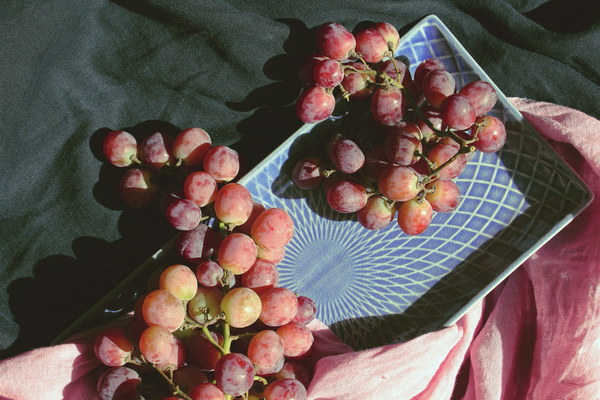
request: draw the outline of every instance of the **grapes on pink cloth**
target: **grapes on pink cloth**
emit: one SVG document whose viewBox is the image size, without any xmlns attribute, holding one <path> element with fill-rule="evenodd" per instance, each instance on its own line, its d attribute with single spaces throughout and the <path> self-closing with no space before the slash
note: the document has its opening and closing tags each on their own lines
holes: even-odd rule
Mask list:
<svg viewBox="0 0 600 400">
<path fill-rule="evenodd" d="M 99 360 L 105 365 L 113 367 L 122 366 L 126 364 L 131 357 L 133 350 L 133 345 L 121 328 L 116 327 L 112 327 L 105 330 L 97 336 L 94 342 L 94 352 Z"/>
</svg>

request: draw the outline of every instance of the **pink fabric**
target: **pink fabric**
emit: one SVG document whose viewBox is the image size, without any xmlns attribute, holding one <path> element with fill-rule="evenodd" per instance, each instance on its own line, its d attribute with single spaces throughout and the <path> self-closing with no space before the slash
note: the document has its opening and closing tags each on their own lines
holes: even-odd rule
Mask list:
<svg viewBox="0 0 600 400">
<path fill-rule="evenodd" d="M 513 102 L 538 131 L 542 132 L 592 189 L 596 197 L 593 204 L 453 326 L 421 336 L 408 342 L 356 352 L 338 340 L 326 326 L 316 320 L 310 326 L 315 335 L 315 347 L 311 359 L 316 360 L 314 377 L 308 391 L 310 400 L 427 399 L 501 400 L 516 399 L 600 399 L 600 269 L 600 140 L 600 122 L 578 111 L 555 105 L 514 98 Z M 73 343 L 38 349 L 0 362 L 0 399 L 22 400 L 41 399 L 95 399 L 96 365 L 90 339 L 83 335 Z"/>
</svg>

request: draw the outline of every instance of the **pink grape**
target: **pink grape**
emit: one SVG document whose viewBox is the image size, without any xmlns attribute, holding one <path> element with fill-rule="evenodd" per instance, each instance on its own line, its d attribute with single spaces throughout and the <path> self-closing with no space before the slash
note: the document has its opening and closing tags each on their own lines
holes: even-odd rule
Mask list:
<svg viewBox="0 0 600 400">
<path fill-rule="evenodd" d="M 306 157 L 297 161 L 292 171 L 292 180 L 297 187 L 307 190 L 313 189 L 321 185 L 323 178 L 319 167 L 322 165 L 322 160 L 317 157 Z"/>
<path fill-rule="evenodd" d="M 257 259 L 257 248 L 255 243 L 251 237 L 242 233 L 232 233 L 224 238 L 218 251 L 218 263 L 223 269 L 237 275 L 242 274 L 250 269 Z"/>
<path fill-rule="evenodd" d="M 172 352 L 170 357 L 165 361 L 161 363 L 156 364 L 157 368 L 164 370 L 169 370 L 173 371 L 184 366 L 185 362 L 186 355 L 184 346 L 182 341 L 176 338 L 175 338 L 175 344 Z"/>
<path fill-rule="evenodd" d="M 500 150 L 505 144 L 507 136 L 505 127 L 502 121 L 495 117 L 489 115 L 485 115 L 477 118 L 475 122 L 477 124 L 481 124 L 482 126 L 479 130 L 477 136 L 477 141 L 473 143 L 477 149 L 485 153 L 491 153 Z M 475 125 L 472 129 L 472 134 L 477 131 L 477 127 Z"/>
<path fill-rule="evenodd" d="M 388 45 L 388 49 L 392 52 L 396 50 L 399 44 L 399 33 L 397 29 L 391 24 L 387 22 L 378 22 L 373 25 L 373 28 L 379 32 L 383 36 L 386 41 Z"/>
<path fill-rule="evenodd" d="M 361 226 L 371 230 L 377 230 L 385 228 L 392 220 L 395 214 L 395 210 L 388 200 L 381 196 L 371 196 L 368 200 L 365 206 L 357 212 L 357 219 Z"/>
<path fill-rule="evenodd" d="M 356 182 L 348 180 L 342 180 L 335 182 L 327 189 L 326 196 L 329 206 L 336 211 L 342 213 L 351 213 L 360 210 L 367 202 L 368 196 L 364 186 Z"/>
<path fill-rule="evenodd" d="M 203 383 L 191 389 L 190 396 L 192 400 L 225 400 L 225 395 L 215 384 L 209 383 Z"/>
<path fill-rule="evenodd" d="M 279 371 L 273 376 L 277 379 L 288 378 L 292 378 L 297 380 L 301 382 L 305 387 L 309 386 L 311 379 L 311 375 L 307 368 L 303 365 L 296 361 L 286 361 L 280 371 Z"/>
<path fill-rule="evenodd" d="M 211 138 L 206 131 L 197 127 L 182 130 L 175 138 L 173 144 L 173 156 L 178 159 L 181 159 L 185 165 L 191 166 L 201 164 L 206 153 L 212 146 Z"/>
<path fill-rule="evenodd" d="M 198 331 L 188 337 L 184 341 L 187 357 L 187 363 L 207 371 L 214 370 L 218 361 L 221 357 L 221 352 L 206 338 L 202 332 Z M 224 341 L 223 337 L 215 332 L 210 332 L 212 339 L 217 343 L 222 346 Z"/>
<path fill-rule="evenodd" d="M 203 163 L 204 171 L 211 175 L 216 182 L 228 182 L 234 179 L 238 174 L 240 166 L 239 156 L 237 152 L 229 147 L 222 145 L 218 145 L 209 149 L 204 156 Z"/>
<path fill-rule="evenodd" d="M 231 290 L 225 295 L 221 303 L 221 308 L 226 317 L 225 319 L 232 327 L 239 328 L 244 328 L 251 325 L 258 320 L 262 310 L 262 305 L 260 297 L 251 289 L 243 287 L 239 287 Z"/>
<path fill-rule="evenodd" d="M 434 189 L 435 191 L 426 194 L 426 199 L 431 205 L 433 210 L 437 212 L 450 212 L 455 210 L 458 206 L 460 202 L 460 191 L 457 185 L 452 180 L 437 180 L 426 185 L 426 189 Z"/>
<path fill-rule="evenodd" d="M 108 133 L 103 140 L 103 152 L 107 160 L 112 164 L 118 167 L 126 167 L 132 165 L 138 154 L 138 147 L 137 142 L 134 136 L 127 132 L 122 130 L 118 130 Z"/>
<path fill-rule="evenodd" d="M 262 249 L 259 245 L 258 250 L 258 258 L 276 265 L 280 263 L 284 259 L 285 255 L 285 246 L 279 249 L 269 250 Z"/>
<path fill-rule="evenodd" d="M 214 287 L 219 285 L 224 275 L 224 271 L 219 264 L 214 261 L 210 260 L 205 260 L 198 265 L 195 272 L 197 280 L 202 286 L 207 287 Z"/>
<path fill-rule="evenodd" d="M 388 134 L 385 140 L 385 152 L 389 161 L 397 165 L 406 166 L 412 165 L 418 161 L 423 150 L 422 145 L 420 140 L 412 134 L 401 132 Z"/>
<path fill-rule="evenodd" d="M 252 210 L 248 220 L 241 225 L 235 227 L 235 231 L 247 234 L 247 235 L 251 235 L 251 230 L 254 223 L 256 219 L 266 208 L 262 204 L 255 202 L 253 202 Z"/>
<path fill-rule="evenodd" d="M 239 226 L 246 222 L 251 215 L 254 205 L 250 192 L 242 185 L 238 183 L 228 183 L 219 190 L 214 201 L 214 210 L 217 217 L 220 221 L 231 226 Z"/>
<path fill-rule="evenodd" d="M 373 119 L 378 123 L 385 126 L 392 126 L 398 124 L 403 118 L 406 106 L 403 94 L 399 89 L 394 89 L 378 88 L 373 94 L 371 98 L 371 111 Z"/>
<path fill-rule="evenodd" d="M 324 120 L 331 116 L 335 106 L 335 98 L 332 93 L 328 92 L 325 88 L 318 86 L 313 86 L 304 90 L 296 101 L 295 108 L 296 114 L 301 121 L 305 123 L 316 123 Z"/>
<path fill-rule="evenodd" d="M 258 258 L 250 269 L 242 275 L 241 285 L 254 290 L 259 295 L 267 289 L 277 285 L 279 278 L 278 270 L 275 264 L 262 259 Z"/>
<path fill-rule="evenodd" d="M 364 165 L 365 159 L 365 155 L 357 144 L 357 143 L 340 135 L 336 135 L 329 144 L 329 156 L 335 167 L 340 171 L 347 174 L 351 174 L 358 171 Z"/>
<path fill-rule="evenodd" d="M 467 97 L 460 94 L 452 94 L 443 101 L 440 108 L 440 114 L 445 125 L 456 130 L 465 130 L 472 126 L 475 121 L 476 117 L 475 111 L 471 103 Z"/>
<path fill-rule="evenodd" d="M 125 365 L 131 357 L 133 349 L 133 345 L 121 328 L 116 327 L 112 327 L 105 330 L 99 335 L 96 338 L 94 342 L 94 351 L 98 359 L 104 364 L 108 366 L 115 367 Z"/>
<path fill-rule="evenodd" d="M 262 310 L 259 318 L 265 325 L 273 327 L 285 325 L 293 320 L 297 313 L 298 309 L 298 302 L 297 295 L 292 291 L 284 287 L 276 287 L 267 289 L 260 294 L 260 298 L 262 305 Z"/>
<path fill-rule="evenodd" d="M 153 171 L 147 168 L 133 168 L 126 171 L 123 175 L 120 184 L 120 194 L 125 203 L 128 207 L 137 208 L 143 207 L 148 205 L 156 199 L 158 192 L 158 186 L 152 182 Z"/>
<path fill-rule="evenodd" d="M 427 121 L 436 129 L 441 131 L 442 127 L 442 119 L 439 110 L 427 106 L 422 108 Z M 419 119 L 416 123 L 421 132 L 421 137 L 425 138 L 430 137 L 432 138 L 435 137 L 435 133 L 425 121 Z"/>
<path fill-rule="evenodd" d="M 158 364 L 168 361 L 176 347 L 176 340 L 172 333 L 167 329 L 161 326 L 151 326 L 142 332 L 139 341 L 139 348 L 145 360 L 154 364 Z"/>
<path fill-rule="evenodd" d="M 433 58 L 425 60 L 418 65 L 413 76 L 413 80 L 417 86 L 417 87 L 422 88 L 423 79 L 429 72 L 437 70 L 445 70 L 444 64 L 438 59 Z"/>
<path fill-rule="evenodd" d="M 307 393 L 305 387 L 298 380 L 290 378 L 282 378 L 268 384 L 264 392 L 265 400 L 307 400 Z"/>
<path fill-rule="evenodd" d="M 283 339 L 284 345 L 284 355 L 287 357 L 300 357 L 308 353 L 312 346 L 314 339 L 312 332 L 307 326 L 296 322 L 291 322 L 278 328 L 275 332 Z"/>
<path fill-rule="evenodd" d="M 247 355 L 254 365 L 260 369 L 269 369 L 274 367 L 284 355 L 283 341 L 273 330 L 263 330 L 254 335 L 250 341 L 248 346 Z"/>
<path fill-rule="evenodd" d="M 351 62 L 344 65 L 344 78 L 340 84 L 349 95 L 350 99 L 363 99 L 369 96 L 373 91 L 372 87 L 369 84 L 375 81 L 373 75 L 358 72 L 354 70 L 367 70 L 367 68 L 362 62 Z"/>
<path fill-rule="evenodd" d="M 416 173 L 411 169 L 407 167 L 397 166 L 390 166 L 381 173 L 377 182 L 380 192 L 389 199 L 395 201 L 406 201 L 416 196 L 420 190 L 419 183 L 419 179 Z"/>
<path fill-rule="evenodd" d="M 201 224 L 193 230 L 179 233 L 176 243 L 176 248 L 179 254 L 187 261 L 191 263 L 198 263 L 204 259 L 209 257 L 217 252 L 220 242 L 216 233 L 209 227 L 205 224 Z"/>
<path fill-rule="evenodd" d="M 223 356 L 218 362 L 215 369 L 215 381 L 217 386 L 226 394 L 233 396 L 238 396 L 248 391 L 254 382 L 254 367 L 249 358 L 240 353 L 230 353 Z"/>
<path fill-rule="evenodd" d="M 437 145 L 430 150 L 428 154 L 429 160 L 436 163 L 438 168 L 451 159 L 454 155 L 458 153 L 459 148 L 454 145 L 441 143 Z M 439 179 L 448 180 L 456 178 L 465 169 L 467 161 L 465 154 L 459 154 L 456 159 L 439 171 Z"/>
<path fill-rule="evenodd" d="M 211 175 L 203 171 L 196 171 L 187 176 L 183 184 L 183 193 L 186 199 L 193 201 L 198 207 L 203 207 L 213 202 L 217 194 L 218 190 L 217 183 Z"/>
<path fill-rule="evenodd" d="M 187 391 L 203 383 L 207 383 L 208 379 L 206 373 L 196 366 L 192 365 L 187 365 L 177 369 L 173 373 L 173 379 L 174 383 L 184 390 Z"/>
<path fill-rule="evenodd" d="M 190 300 L 195 294 L 198 287 L 198 282 L 195 273 L 187 266 L 180 264 L 173 264 L 165 269 L 161 274 L 159 280 L 159 289 L 168 291 L 173 294 L 179 299 L 183 301 Z"/>
<path fill-rule="evenodd" d="M 173 294 L 165 290 L 159 289 L 147 294 L 142 304 L 142 313 L 145 321 L 149 326 L 153 326 L 157 325 L 165 328 L 172 332 L 178 329 L 184 321 L 185 315 L 185 309 L 179 299 Z"/>
<path fill-rule="evenodd" d="M 497 99 L 497 95 L 495 90 L 492 85 L 487 82 L 480 80 L 473 81 L 464 86 L 459 92 L 459 94 L 466 96 L 474 107 L 476 116 L 484 115 L 492 109 L 496 103 Z"/>
<path fill-rule="evenodd" d="M 256 370 L 255 371 L 256 375 L 265 376 L 271 376 L 279 371 L 283 366 L 285 362 L 285 356 L 282 355 L 274 364 L 268 367 L 264 367 L 256 366 Z"/>
<path fill-rule="evenodd" d="M 376 63 L 380 62 L 388 51 L 388 45 L 384 37 L 377 29 L 371 28 L 367 28 L 362 30 L 361 30 L 355 34 L 356 44 L 356 52 L 361 55 L 364 60 L 368 63 Z"/>
<path fill-rule="evenodd" d="M 432 219 L 432 208 L 430 204 L 427 200 L 414 198 L 401 204 L 398 208 L 398 223 L 402 231 L 410 235 L 418 235 L 425 231 L 430 224 Z"/>
<path fill-rule="evenodd" d="M 133 385 L 133 393 L 137 392 L 137 387 L 141 382 L 139 374 L 133 369 L 126 367 L 114 367 L 106 370 L 99 376 L 97 383 L 97 390 L 99 397 L 103 400 L 113 400 L 118 395 L 122 395 L 124 391 L 131 392 L 131 388 Z"/>
<path fill-rule="evenodd" d="M 169 164 L 173 164 L 173 157 L 172 152 L 173 138 L 165 133 L 159 132 L 155 132 L 143 139 L 140 145 L 140 157 L 141 161 L 156 168 L 160 168 L 165 165 Z"/>
<path fill-rule="evenodd" d="M 216 287 L 205 287 L 199 286 L 194 296 L 187 302 L 187 311 L 189 316 L 195 321 L 201 324 L 211 324 L 217 322 L 217 318 L 221 312 L 221 303 L 224 296 L 222 290 Z"/>
<path fill-rule="evenodd" d="M 349 58 L 354 51 L 356 43 L 355 37 L 343 26 L 341 24 L 334 22 L 330 22 L 320 25 L 316 30 L 315 35 L 317 47 L 322 54 L 330 58 L 337 60 L 343 60 Z"/>
<path fill-rule="evenodd" d="M 444 70 L 435 70 L 430 72 L 423 78 L 422 87 L 424 95 L 430 105 L 437 108 L 440 107 L 444 99 L 454 93 L 456 86 L 453 76 L 448 72 Z"/>
<path fill-rule="evenodd" d="M 165 216 L 170 225 L 176 229 L 182 231 L 190 231 L 198 227 L 200 223 L 202 215 L 202 212 L 196 204 L 190 200 L 186 199 L 175 199 L 168 205 L 165 211 Z"/>
<path fill-rule="evenodd" d="M 333 88 L 340 84 L 345 76 L 340 62 L 332 59 L 324 59 L 319 61 L 314 65 L 313 76 L 314 83 L 319 86 L 326 88 Z"/>
<path fill-rule="evenodd" d="M 295 316 L 292 321 L 306 325 L 314 319 L 316 315 L 316 306 L 315 302 L 311 299 L 305 296 L 298 296 L 298 307 L 297 312 Z"/>
<path fill-rule="evenodd" d="M 252 227 L 251 234 L 252 238 L 261 249 L 270 250 L 280 249 L 285 246 L 292 238 L 294 230 L 294 222 L 288 213 L 282 209 L 278 208 L 269 208 L 262 212 L 256 219 Z"/>
</svg>

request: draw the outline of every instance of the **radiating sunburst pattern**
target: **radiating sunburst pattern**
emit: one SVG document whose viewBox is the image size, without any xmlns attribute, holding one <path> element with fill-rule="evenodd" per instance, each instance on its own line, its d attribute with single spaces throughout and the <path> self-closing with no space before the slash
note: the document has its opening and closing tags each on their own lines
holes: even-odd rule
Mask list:
<svg viewBox="0 0 600 400">
<path fill-rule="evenodd" d="M 321 191 L 304 192 L 294 187 L 289 178 L 289 171 L 295 159 L 306 154 L 302 149 L 314 134 L 314 126 L 306 125 L 242 180 L 256 200 L 268 207 L 284 208 L 295 221 L 295 232 L 280 266 L 280 284 L 314 299 L 318 306 L 318 318 L 331 326 L 341 338 L 358 349 L 404 339 L 454 321 L 572 219 L 591 199 L 591 194 L 582 182 L 550 148 L 497 89 L 500 99 L 492 113 L 506 123 L 508 138 L 503 150 L 494 154 L 477 154 L 457 181 L 462 194 L 461 206 L 455 212 L 435 215 L 432 224 L 424 234 L 414 237 L 404 235 L 394 223 L 377 233 L 363 229 L 352 216 L 338 214 L 329 208 Z M 398 53 L 410 60 L 412 73 L 420 61 L 433 57 L 440 58 L 460 86 L 477 78 L 492 82 L 441 22 L 435 17 L 428 17 L 403 37 Z"/>
</svg>

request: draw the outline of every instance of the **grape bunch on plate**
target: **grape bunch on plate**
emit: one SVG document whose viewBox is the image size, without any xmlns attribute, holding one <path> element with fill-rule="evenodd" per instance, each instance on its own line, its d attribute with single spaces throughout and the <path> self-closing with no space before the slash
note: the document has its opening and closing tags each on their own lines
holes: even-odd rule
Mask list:
<svg viewBox="0 0 600 400">
<path fill-rule="evenodd" d="M 121 193 L 126 204 L 136 207 L 152 203 L 159 192 L 160 180 L 154 179 L 162 174 L 171 174 L 183 167 L 181 193 L 168 192 L 161 202 L 167 220 L 180 231 L 173 245 L 179 262 L 158 270 L 155 279 L 149 278 L 149 291 L 138 298 L 132 315 L 125 324 L 112 326 L 96 336 L 94 348 L 96 356 L 106 366 L 98 378 L 98 393 L 102 399 L 172 399 L 196 400 L 237 399 L 298 400 L 306 398 L 306 387 L 310 381 L 310 370 L 301 363 L 312 348 L 314 337 L 307 325 L 315 317 L 316 307 L 314 301 L 277 285 L 279 276 L 277 267 L 293 234 L 294 224 L 287 212 L 279 208 L 267 208 L 253 201 L 250 193 L 243 185 L 232 182 L 239 170 L 238 153 L 225 146 L 213 146 L 207 133 L 199 127 L 183 130 L 172 142 L 166 134 L 155 133 L 145 138 L 139 147 L 132 135 L 121 129 L 110 133 L 104 139 L 104 150 L 107 160 L 116 166 L 128 167 L 121 182 Z"/>
<path fill-rule="evenodd" d="M 355 213 L 359 223 L 367 229 L 376 230 L 384 228 L 396 217 L 401 230 L 410 235 L 419 235 L 430 225 L 434 212 L 449 212 L 456 209 L 460 201 L 460 190 L 453 180 L 459 176 L 476 151 L 497 152 L 506 142 L 506 132 L 503 122 L 494 116 L 486 115 L 495 105 L 498 96 L 492 85 L 482 80 L 473 81 L 458 90 L 454 77 L 439 59 L 427 59 L 417 66 L 413 76 L 401 57 L 395 58 L 394 53 L 399 43 L 399 32 L 388 22 L 378 22 L 353 34 L 336 22 L 320 25 L 316 31 L 317 54 L 309 57 L 299 68 L 299 79 L 305 86 L 295 105 L 297 115 L 304 123 L 317 123 L 331 117 L 337 98 L 366 103 L 374 125 L 367 147 L 343 132 L 334 132 L 327 145 L 327 157 L 308 156 L 296 161 L 292 173 L 293 182 L 301 189 L 325 188 L 328 206 L 341 213 Z"/>
</svg>

